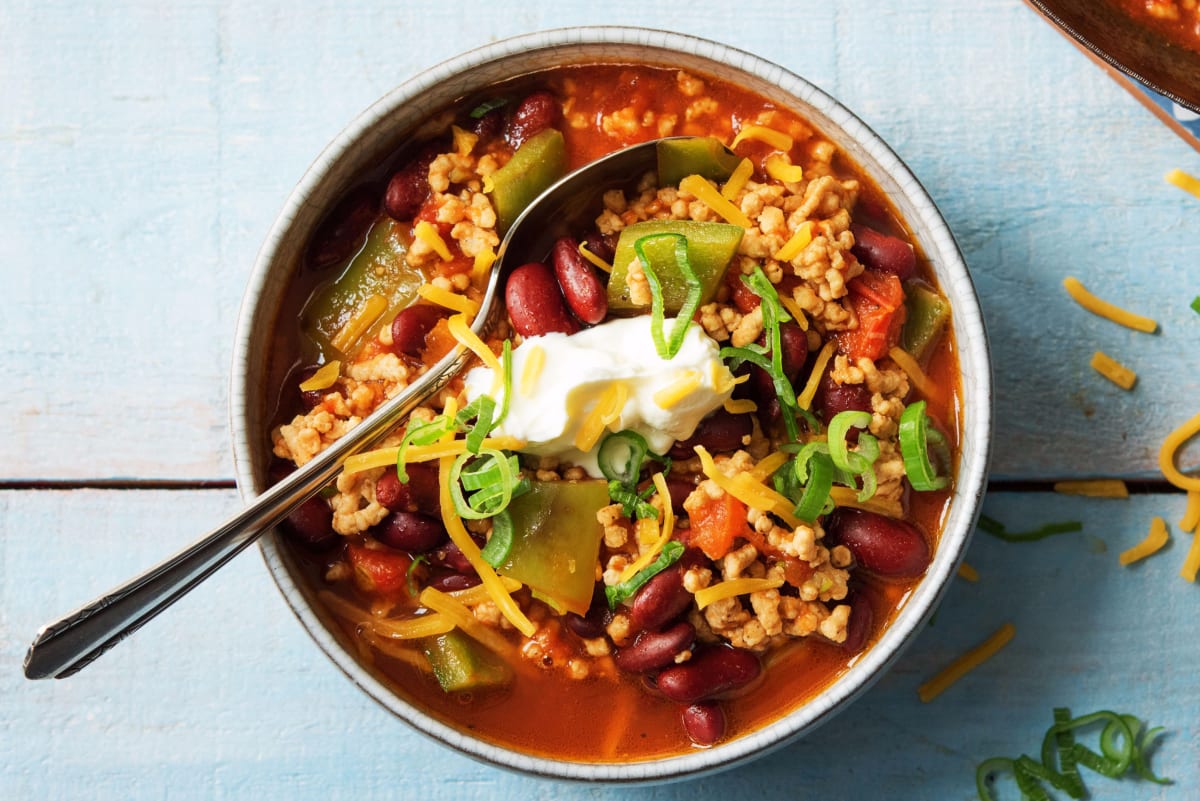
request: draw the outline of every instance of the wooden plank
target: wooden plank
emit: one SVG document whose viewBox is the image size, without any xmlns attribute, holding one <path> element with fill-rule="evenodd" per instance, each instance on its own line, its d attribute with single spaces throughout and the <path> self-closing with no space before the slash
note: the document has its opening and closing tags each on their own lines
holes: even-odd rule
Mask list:
<svg viewBox="0 0 1200 801">
<path fill-rule="evenodd" d="M 82 785 L 96 801 L 135 797 L 260 798 L 285 793 L 297 799 L 393 799 L 399 788 L 415 797 L 474 799 L 528 797 L 625 798 L 629 790 L 548 783 L 496 771 L 429 744 L 373 704 L 320 655 L 288 613 L 254 554 L 243 555 L 172 610 L 76 676 L 59 682 L 25 682 L 16 668 L 36 627 L 185 544 L 199 524 L 232 512 L 238 502 L 231 491 L 77 492 L 0 492 L 0 659 L 0 785 L 11 798 L 68 798 Z M 1036 752 L 1055 705 L 1067 705 L 1080 714 L 1103 708 L 1132 712 L 1167 730 L 1151 765 L 1177 783 L 1167 789 L 1083 773 L 1093 799 L 1182 798 L 1200 781 L 1200 685 L 1194 629 L 1196 588 L 1176 575 L 1190 538 L 1176 534 L 1167 550 L 1132 568 L 1118 567 L 1117 554 L 1143 537 L 1152 515 L 1162 514 L 1174 533 L 1184 505 L 1181 495 L 1142 495 L 1123 501 L 1070 498 L 1048 494 L 994 494 L 985 511 L 1015 528 L 1068 518 L 1083 520 L 1085 532 L 1027 545 L 1011 545 L 980 534 L 966 557 L 982 575 L 978 585 L 956 580 L 935 619 L 884 678 L 851 708 L 812 736 L 748 766 L 704 780 L 702 797 L 874 798 L 883 785 L 891 798 L 971 799 L 975 764 L 987 756 Z M 915 688 L 949 661 L 1009 620 L 1016 625 L 1017 637 L 999 655 L 930 704 L 920 704 Z M 657 787 L 654 799 L 694 798 L 699 784 Z"/>
<path fill-rule="evenodd" d="M 8 368 L 8 401 L 18 420 L 0 478 L 220 478 L 232 475 L 226 419 L 226 380 L 237 308 L 256 250 L 283 198 L 317 152 L 347 120 L 396 83 L 447 56 L 500 37 L 540 28 L 598 21 L 584 2 L 533 9 L 506 4 L 464 17 L 451 5 L 427 4 L 402 12 L 357 0 L 332 11 L 318 2 L 284 8 L 200 0 L 168 8 L 129 0 L 86 11 L 51 3 L 0 10 L 7 51 L 0 81 L 0 162 L 6 165 L 0 207 L 0 291 L 6 300 L 0 358 Z M 1020 478 L 1107 474 L 1153 477 L 1153 452 L 1164 433 L 1194 412 L 1196 316 L 1185 305 L 1197 293 L 1192 246 L 1200 232 L 1197 201 L 1160 182 L 1174 166 L 1200 172 L 1197 157 L 1021 3 L 968 5 L 941 0 L 875 3 L 868 12 L 845 3 L 811 10 L 778 36 L 778 4 L 757 0 L 736 6 L 704 0 L 683 18 L 667 6 L 617 5 L 614 19 L 720 38 L 808 76 L 837 95 L 894 145 L 938 201 L 973 267 L 992 335 L 997 381 L 997 477 Z M 1133 335 L 1078 312 L 1058 288 L 1065 274 L 1076 274 L 1098 293 L 1160 317 L 1161 335 Z M 1108 386 L 1085 366 L 1095 347 L 1129 363 L 1143 377 L 1132 394 Z"/>
</svg>

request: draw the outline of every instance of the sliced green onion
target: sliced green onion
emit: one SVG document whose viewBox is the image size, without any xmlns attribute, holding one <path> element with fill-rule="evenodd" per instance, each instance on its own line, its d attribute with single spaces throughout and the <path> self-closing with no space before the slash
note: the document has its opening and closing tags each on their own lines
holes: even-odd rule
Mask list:
<svg viewBox="0 0 1200 801">
<path fill-rule="evenodd" d="M 828 456 L 822 453 L 815 453 L 808 461 L 809 478 L 804 487 L 802 495 L 794 510 L 794 515 L 805 522 L 812 523 L 823 513 L 829 500 L 833 479 L 834 465 Z"/>
<path fill-rule="evenodd" d="M 948 476 L 938 476 L 936 471 L 929 458 L 929 444 L 940 441 L 944 446 L 944 439 L 935 431 L 936 437 L 930 434 L 929 418 L 926 412 L 926 402 L 922 400 L 907 406 L 901 416 L 899 427 L 899 439 L 906 473 L 913 489 L 917 491 L 931 491 L 945 488 L 949 482 Z"/>
<path fill-rule="evenodd" d="M 397 475 L 401 483 L 408 483 L 408 478 L 406 467 L 406 451 L 410 445 L 430 445 L 436 442 L 453 428 L 453 422 L 443 414 L 428 422 L 417 420 L 410 420 L 404 436 L 398 448 L 396 465 Z"/>
<path fill-rule="evenodd" d="M 658 510 L 647 500 L 654 491 L 654 487 L 648 487 L 643 493 L 639 493 L 616 481 L 610 481 L 608 485 L 610 497 L 614 502 L 622 504 L 624 516 L 632 520 L 658 517 Z"/>
<path fill-rule="evenodd" d="M 623 430 L 618 432 L 607 434 L 600 444 L 597 453 L 598 466 L 606 479 L 617 482 L 624 487 L 628 488 L 637 484 L 644 460 L 650 451 L 648 443 L 642 435 L 632 430 Z"/>
<path fill-rule="evenodd" d="M 1145 753 L 1157 738 L 1166 730 L 1162 727 L 1156 727 L 1146 731 L 1135 750 L 1133 764 L 1136 773 L 1143 779 L 1162 785 L 1172 784 L 1171 780 L 1160 777 L 1150 770 L 1145 761 Z"/>
<path fill-rule="evenodd" d="M 794 409 L 798 406 L 794 390 L 783 369 L 782 337 L 780 329 L 781 324 L 792 319 L 782 305 L 775 289 L 760 267 L 756 266 L 752 274 L 742 276 L 743 283 L 760 298 L 760 306 L 763 322 L 763 328 L 771 356 L 768 371 L 782 408 L 786 410 Z M 794 414 L 782 414 L 789 440 L 793 442 L 798 439 L 799 433 Z"/>
<path fill-rule="evenodd" d="M 690 262 L 686 237 L 680 234 L 663 232 L 639 238 L 634 243 L 634 250 L 641 264 L 652 294 L 651 317 L 651 333 L 658 355 L 664 359 L 672 359 L 679 352 L 693 317 L 699 308 L 703 287 Z M 668 238 L 675 240 L 675 256 L 678 269 L 686 284 L 687 293 L 676 318 L 669 336 L 665 334 L 664 305 L 662 285 L 645 253 L 645 243 Z"/>
<path fill-rule="evenodd" d="M 986 533 L 1008 542 L 1028 542 L 1040 540 L 1055 535 L 1080 531 L 1084 528 L 1080 521 L 1069 521 L 1050 523 L 1028 532 L 1009 532 L 1003 523 L 987 516 L 980 515 L 977 526 Z"/>
<path fill-rule="evenodd" d="M 507 97 L 498 97 L 483 102 L 474 108 L 468 115 L 473 119 L 480 119 L 489 112 L 497 108 L 500 108 L 508 104 L 509 100 Z"/>
<path fill-rule="evenodd" d="M 605 592 L 610 610 L 615 610 L 618 605 L 631 597 L 653 577 L 676 562 L 684 552 L 684 545 L 676 541 L 670 541 L 663 545 L 661 552 L 655 560 L 626 581 L 605 588 Z"/>
<path fill-rule="evenodd" d="M 500 410 L 492 426 L 493 430 L 505 421 L 509 410 L 513 387 L 513 365 L 511 340 L 505 339 L 502 345 L 502 352 L 500 358 L 503 368 L 503 377 L 502 398 Z"/>
<path fill-rule="evenodd" d="M 995 801 L 988 784 L 995 774 L 1003 772 L 1015 773 L 1015 761 L 1010 759 L 1001 757 L 995 757 L 986 760 L 977 767 L 976 776 L 976 783 L 977 793 L 980 801 Z"/>
<path fill-rule="evenodd" d="M 507 508 L 519 480 L 511 462 L 501 451 L 490 448 L 481 448 L 479 456 L 466 452 L 459 455 L 451 466 L 450 475 L 450 493 L 456 514 L 466 519 L 482 519 L 493 516 Z M 461 475 L 468 459 L 492 456 L 491 466 L 494 465 L 496 479 L 495 483 L 474 493 L 469 501 L 464 495 L 461 483 Z"/>
<path fill-rule="evenodd" d="M 419 593 L 419 589 L 416 585 L 415 580 L 415 570 L 419 565 L 428 561 L 424 555 L 418 555 L 411 562 L 406 572 L 406 591 L 410 597 L 416 597 Z"/>
<path fill-rule="evenodd" d="M 829 454 L 834 465 L 840 469 L 857 475 L 872 463 L 863 454 L 850 452 L 846 438 L 851 428 L 866 429 L 873 418 L 870 412 L 849 410 L 838 413 L 829 423 L 828 438 Z M 872 442 L 875 438 L 868 434 L 860 434 L 860 442 L 868 436 Z M 875 442 L 875 453 L 878 457 L 878 446 Z"/>
<path fill-rule="evenodd" d="M 466 431 L 465 441 L 467 450 L 471 453 L 478 453 L 483 441 L 490 432 L 494 426 L 493 418 L 496 410 L 496 404 L 494 399 L 487 395 L 483 395 L 459 411 L 455 418 L 455 425 L 460 430 Z"/>
<path fill-rule="evenodd" d="M 482 557 L 493 567 L 499 567 L 506 562 L 513 546 L 513 524 L 510 512 L 506 509 L 492 517 L 492 532 L 481 552 Z"/>
<path fill-rule="evenodd" d="M 1198 314 L 1200 314 L 1200 294 L 1193 299 L 1189 307 Z"/>
<path fill-rule="evenodd" d="M 1057 753 L 1059 774 L 1067 785 L 1062 789 L 1075 799 L 1083 798 L 1087 793 L 1077 766 L 1077 759 L 1074 751 L 1075 741 L 1073 730 L 1067 727 L 1071 719 L 1070 709 L 1066 708 L 1054 708 L 1055 726 L 1043 741 L 1042 754 L 1043 764 L 1049 768 L 1054 766 L 1054 754 Z M 1049 751 L 1052 739 L 1054 746 L 1054 752 Z"/>
<path fill-rule="evenodd" d="M 1023 801 L 1053 801 L 1046 791 L 1037 783 L 1037 779 L 1027 771 L 1026 765 L 1032 762 L 1028 757 L 1023 756 L 1014 761 L 1013 774 L 1015 782 L 1022 795 Z"/>
</svg>

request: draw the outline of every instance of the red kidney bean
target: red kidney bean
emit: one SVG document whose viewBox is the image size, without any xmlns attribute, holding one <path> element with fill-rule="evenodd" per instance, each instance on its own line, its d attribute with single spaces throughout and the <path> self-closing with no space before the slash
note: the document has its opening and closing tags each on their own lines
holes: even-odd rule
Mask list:
<svg viewBox="0 0 1200 801">
<path fill-rule="evenodd" d="M 603 234 L 598 231 L 591 231 L 584 238 L 584 243 L 590 252 L 610 265 L 615 257 L 617 239 L 614 234 Z"/>
<path fill-rule="evenodd" d="M 505 125 L 504 110 L 500 107 L 491 110 L 474 120 L 471 127 L 473 132 L 478 136 L 482 143 L 486 143 L 496 138 L 502 131 Z"/>
<path fill-rule="evenodd" d="M 847 629 L 846 639 L 841 643 L 841 647 L 850 654 L 856 654 L 863 650 L 872 633 L 874 621 L 874 613 L 870 600 L 862 590 L 852 590 L 844 602 L 850 605 L 851 611 Z"/>
<path fill-rule="evenodd" d="M 683 726 L 690 739 L 697 745 L 706 746 L 713 745 L 723 737 L 726 727 L 726 720 L 724 712 L 718 703 L 708 701 L 689 705 L 684 708 L 682 715 Z"/>
<path fill-rule="evenodd" d="M 378 213 L 378 201 L 374 192 L 366 187 L 360 187 L 343 198 L 319 226 L 308 247 L 307 263 L 311 269 L 322 270 L 343 262 L 355 253 L 363 244 L 368 229 Z"/>
<path fill-rule="evenodd" d="M 898 276 L 902 281 L 912 278 L 916 271 L 916 262 L 914 249 L 910 243 L 859 224 L 852 223 L 850 227 L 855 239 L 855 244 L 852 249 L 852 254 L 867 267 Z"/>
<path fill-rule="evenodd" d="M 801 374 L 809 356 L 807 337 L 804 331 L 794 322 L 788 322 L 780 325 L 782 364 L 784 374 L 793 384 Z"/>
<path fill-rule="evenodd" d="M 825 521 L 826 545 L 843 544 L 852 552 L 859 567 L 884 577 L 917 577 L 924 573 L 930 562 L 931 555 L 928 543 L 920 530 L 908 522 L 857 509 L 843 507 L 835 510 Z"/>
<path fill-rule="evenodd" d="M 324 390 L 299 390 L 301 400 L 306 409 L 310 410 L 321 404 L 326 395 L 332 388 Z M 302 368 L 296 375 L 295 380 L 297 384 L 303 383 L 312 377 L 319 369 L 319 365 L 312 365 Z"/>
<path fill-rule="evenodd" d="M 667 477 L 666 482 L 671 500 L 673 510 L 678 514 L 682 514 L 684 511 L 683 505 L 687 498 L 695 489 L 697 485 L 692 481 L 687 479 L 676 477 Z"/>
<path fill-rule="evenodd" d="M 459 547 L 452 540 L 429 552 L 427 556 L 431 565 L 435 567 L 443 567 L 458 573 L 466 575 L 475 575 L 475 571 Z M 485 542 L 481 536 L 472 534 L 471 536 L 476 545 L 482 548 Z"/>
<path fill-rule="evenodd" d="M 857 411 L 872 412 L 872 394 L 863 384 L 838 384 L 832 377 L 828 370 L 821 380 L 814 398 L 813 406 L 819 418 L 827 424 L 839 413 L 846 411 Z M 851 444 L 856 444 L 861 430 L 856 428 L 848 429 L 846 440 Z"/>
<path fill-rule="evenodd" d="M 630 613 L 631 622 L 639 629 L 658 630 L 678 617 L 692 604 L 693 596 L 683 585 L 683 570 L 677 565 L 662 571 L 649 580 L 635 595 L 631 604 Z"/>
<path fill-rule="evenodd" d="M 412 553 L 423 553 L 437 547 L 446 537 L 445 528 L 439 520 L 416 512 L 396 511 L 368 531 L 370 535 L 383 544 Z"/>
<path fill-rule="evenodd" d="M 439 321 L 447 316 L 447 310 L 431 304 L 420 303 L 405 308 L 394 318 L 391 328 L 394 350 L 418 358 L 425 350 L 426 338 Z"/>
<path fill-rule="evenodd" d="M 560 102 L 548 91 L 538 91 L 524 98 L 515 108 L 506 130 L 506 137 L 514 148 L 541 131 L 554 126 L 561 120 L 562 111 Z"/>
<path fill-rule="evenodd" d="M 639 673 L 648 673 L 673 664 L 676 654 L 688 649 L 695 640 L 695 631 L 690 623 L 682 622 L 662 631 L 644 631 L 638 634 L 630 645 L 617 649 L 614 653 L 614 660 L 618 667 L 628 672 Z"/>
<path fill-rule="evenodd" d="M 698 652 L 688 661 L 665 669 L 657 676 L 657 687 L 668 698 L 683 703 L 691 703 L 712 698 L 725 692 L 743 687 L 758 677 L 761 671 L 761 665 L 757 656 L 752 652 L 725 646 L 714 646 Z"/>
<path fill-rule="evenodd" d="M 426 585 L 444 592 L 451 592 L 468 589 L 482 582 L 477 575 L 467 575 L 455 572 L 449 572 L 443 569 L 439 569 L 432 573 Z"/>
<path fill-rule="evenodd" d="M 311 548 L 324 549 L 334 544 L 339 539 L 332 527 L 332 511 L 328 504 L 319 495 L 308 499 L 290 513 L 286 521 L 286 530 L 297 541 Z"/>
<path fill-rule="evenodd" d="M 740 313 L 747 314 L 759 307 L 762 299 L 741 280 L 741 273 L 736 270 L 728 270 L 725 276 L 725 282 L 730 294 L 730 300 Z"/>
<path fill-rule="evenodd" d="M 407 483 L 401 483 L 394 470 L 387 470 L 376 482 L 376 500 L 391 511 L 401 511 L 420 512 L 436 518 L 440 515 L 439 481 L 437 469 L 431 464 L 421 462 L 407 465 L 406 469 L 409 479 Z"/>
<path fill-rule="evenodd" d="M 611 621 L 613 615 L 609 609 L 603 591 L 598 591 L 593 598 L 592 602 L 585 616 L 570 612 L 564 616 L 568 628 L 578 636 L 585 639 L 593 639 L 605 636 L 607 624 Z"/>
<path fill-rule="evenodd" d="M 594 325 L 604 320 L 607 315 L 607 292 L 596 273 L 595 268 L 583 258 L 578 249 L 578 242 L 573 237 L 562 237 L 555 242 L 552 249 L 552 257 L 555 275 L 567 304 L 576 317 L 586 324 Z"/>
<path fill-rule="evenodd" d="M 439 147 L 429 145 L 413 160 L 392 175 L 384 194 L 384 209 L 390 217 L 399 221 L 412 221 L 418 214 L 430 193 L 430 187 L 428 175 L 429 167 L 438 154 Z"/>
<path fill-rule="evenodd" d="M 701 421 L 691 436 L 687 440 L 677 441 L 672 447 L 669 454 L 672 458 L 685 459 L 695 456 L 694 446 L 701 445 L 711 452 L 729 452 L 743 447 L 743 437 L 750 435 L 752 431 L 752 422 L 747 414 L 731 414 L 721 408 Z"/>
<path fill-rule="evenodd" d="M 771 376 L 763 369 L 755 365 L 747 365 L 744 369 L 748 371 L 750 379 L 741 386 L 747 387 L 743 393 L 757 404 L 757 415 L 761 425 L 765 428 L 781 420 L 781 404 Z"/>
<path fill-rule="evenodd" d="M 510 274 L 506 286 L 505 299 L 508 312 L 514 328 L 522 337 L 537 336 L 553 332 L 573 334 L 579 330 L 579 324 L 568 311 L 553 271 L 543 263 L 532 262 L 519 267 Z"/>
</svg>

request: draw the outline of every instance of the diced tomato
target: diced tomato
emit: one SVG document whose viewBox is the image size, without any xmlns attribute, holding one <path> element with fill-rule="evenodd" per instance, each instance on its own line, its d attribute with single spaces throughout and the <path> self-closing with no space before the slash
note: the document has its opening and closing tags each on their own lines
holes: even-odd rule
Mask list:
<svg viewBox="0 0 1200 801">
<path fill-rule="evenodd" d="M 409 555 L 390 550 L 376 549 L 348 543 L 346 551 L 353 570 L 354 581 L 360 590 L 370 594 L 393 595 L 406 590 L 408 571 L 413 561 Z"/>
<path fill-rule="evenodd" d="M 863 357 L 879 360 L 898 342 L 906 315 L 904 290 L 900 279 L 895 275 L 868 269 L 848 283 L 849 301 L 858 319 L 858 328 L 834 334 L 839 352 L 855 359 Z"/>
<path fill-rule="evenodd" d="M 690 527 L 688 539 L 688 544 L 701 550 L 711 559 L 720 559 L 732 549 L 734 541 L 739 536 L 744 537 L 750 532 L 746 518 L 747 506 L 740 501 L 727 493 L 718 498 L 711 498 L 701 505 L 689 510 Z"/>
</svg>

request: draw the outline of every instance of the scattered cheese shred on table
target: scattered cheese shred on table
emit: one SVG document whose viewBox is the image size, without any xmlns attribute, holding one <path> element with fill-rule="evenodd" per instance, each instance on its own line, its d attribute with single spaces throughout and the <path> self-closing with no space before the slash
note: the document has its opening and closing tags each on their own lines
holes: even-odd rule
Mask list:
<svg viewBox="0 0 1200 801">
<path fill-rule="evenodd" d="M 1135 314 L 1099 298 L 1088 291 L 1076 278 L 1068 276 L 1062 283 L 1068 293 L 1080 306 L 1093 313 L 1111 321 L 1130 328 L 1147 333 L 1152 333 L 1157 330 L 1158 325 L 1155 320 Z"/>
<path fill-rule="evenodd" d="M 1145 558 L 1155 553 L 1166 545 L 1169 539 L 1169 535 L 1164 519 L 1156 515 L 1152 520 L 1148 534 L 1143 540 L 1134 546 L 1122 552 L 1119 556 L 1119 562 L 1122 566 L 1126 566 Z"/>
<path fill-rule="evenodd" d="M 1123 480 L 1117 479 L 1089 479 L 1085 480 L 1073 480 L 1056 482 L 1053 486 L 1054 491 L 1061 494 L 1103 498 L 1129 498 L 1129 492 L 1127 486 Z"/>
<path fill-rule="evenodd" d="M 1122 364 L 1101 351 L 1095 351 L 1089 365 L 1097 372 L 1110 381 L 1123 389 L 1128 390 L 1132 389 L 1137 380 L 1137 374 L 1132 370 Z"/>
<path fill-rule="evenodd" d="M 1190 193 L 1200 199 L 1200 179 L 1197 178 L 1179 169 L 1174 169 L 1166 174 L 1165 180 L 1181 189 Z"/>
<path fill-rule="evenodd" d="M 1177 429 L 1171 432 L 1164 440 L 1159 453 L 1159 463 L 1160 469 L 1169 482 L 1179 488 L 1189 492 L 1200 491 L 1200 477 L 1190 477 L 1183 474 L 1175 464 L 1176 453 L 1185 442 L 1200 432 L 1200 414 L 1199 413 Z"/>
<path fill-rule="evenodd" d="M 1179 524 L 1181 530 L 1185 532 L 1195 531 L 1200 523 L 1200 491 L 1194 491 L 1188 492 L 1188 501 L 1184 515 Z"/>
<path fill-rule="evenodd" d="M 1010 623 L 1006 623 L 983 643 L 959 657 L 938 674 L 918 688 L 918 694 L 922 702 L 927 703 L 931 701 L 968 673 L 988 660 L 1007 644 L 1015 636 L 1015 627 Z"/>
<path fill-rule="evenodd" d="M 960 564 L 957 570 L 957 575 L 965 580 L 974 583 L 978 582 L 980 577 L 976 569 L 968 563 L 964 562 Z"/>
</svg>

